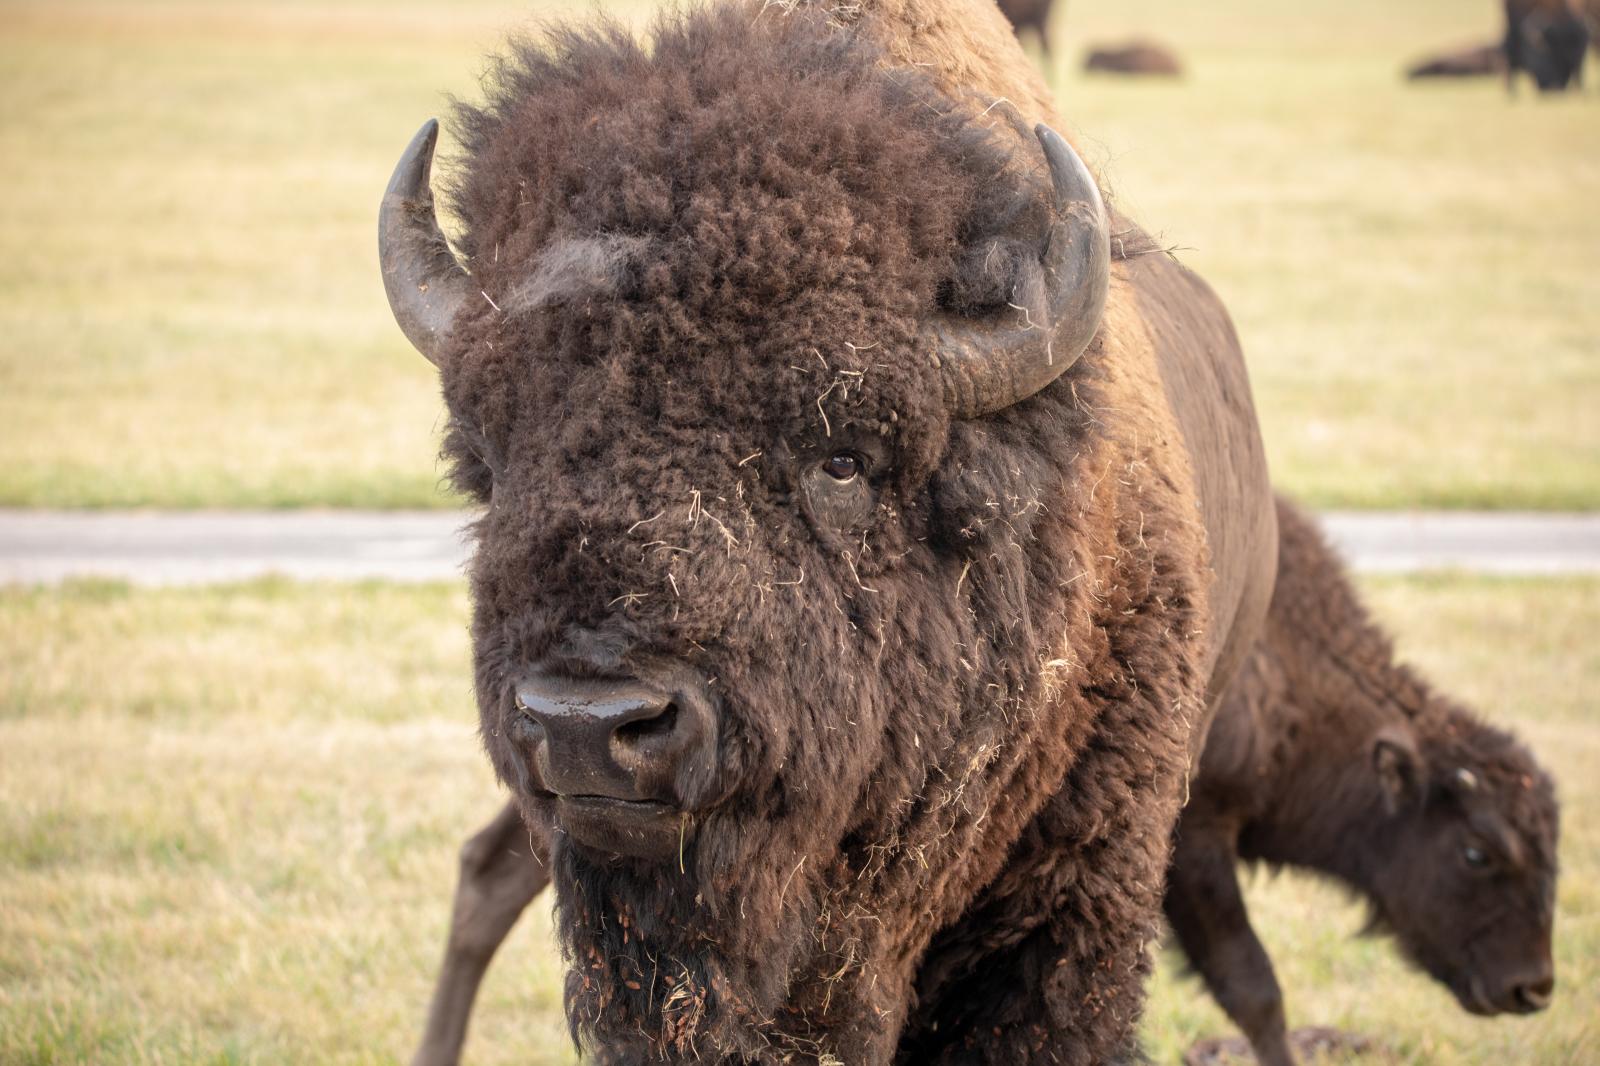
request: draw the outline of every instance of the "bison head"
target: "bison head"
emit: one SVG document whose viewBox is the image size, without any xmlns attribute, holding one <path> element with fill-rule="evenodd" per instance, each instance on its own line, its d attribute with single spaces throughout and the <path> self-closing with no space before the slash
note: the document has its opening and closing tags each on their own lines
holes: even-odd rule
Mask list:
<svg viewBox="0 0 1600 1066">
<path fill-rule="evenodd" d="M 384 201 L 380 233 L 385 281 L 399 325 L 440 371 L 450 419 L 445 448 L 457 483 L 483 506 L 470 571 L 477 692 L 487 753 L 531 821 L 551 830 L 574 1033 L 641 1056 L 683 1051 L 749 1054 L 790 1031 L 795 983 L 854 974 L 888 919 L 872 908 L 921 893 L 924 914 L 960 911 L 966 857 L 991 826 L 1016 821 L 990 805 L 1053 745 L 1060 726 L 1041 710 L 1084 562 L 1074 552 L 1072 490 L 1093 419 L 1068 382 L 1035 396 L 1073 366 L 1098 329 L 1108 282 L 1107 218 L 1090 174 L 1063 140 L 1044 127 L 1025 137 L 994 101 L 953 100 L 914 70 L 890 68 L 864 39 L 805 17 L 737 8 L 663 20 L 648 51 L 620 30 L 562 31 L 518 48 L 495 69 L 485 105 L 459 109 L 466 156 L 452 198 L 463 225 L 458 261 L 435 223 L 428 178 L 436 128 L 427 124 L 404 154 Z M 892 1034 L 908 976 L 886 971 L 862 1024 Z"/>
<path fill-rule="evenodd" d="M 1373 742 L 1372 756 L 1390 811 L 1373 898 L 1375 926 L 1393 932 L 1403 951 L 1429 974 L 1448 987 L 1466 1010 L 1479 1014 L 1536 1012 L 1547 1005 L 1555 983 L 1551 953 L 1558 817 L 1552 781 L 1525 750 L 1511 738 L 1455 708 L 1436 709 L 1444 724 L 1419 746 L 1409 729 L 1386 728 Z"/>
</svg>

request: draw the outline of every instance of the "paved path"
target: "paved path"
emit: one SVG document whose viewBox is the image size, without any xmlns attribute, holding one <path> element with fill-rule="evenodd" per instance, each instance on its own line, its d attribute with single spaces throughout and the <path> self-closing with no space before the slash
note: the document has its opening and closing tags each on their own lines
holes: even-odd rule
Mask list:
<svg viewBox="0 0 1600 1066">
<path fill-rule="evenodd" d="M 187 584 L 239 580 L 272 573 L 303 579 L 449 580 L 459 577 L 466 548 L 460 532 L 469 516 L 458 512 L 219 512 L 185 513 L 0 511 L 0 584 L 57 581 L 70 576 L 95 575 L 125 578 L 141 584 Z M 1335 513 L 1322 516 L 1332 540 L 1359 571 L 1386 573 L 1455 569 L 1504 574 L 1600 573 L 1600 514 L 1446 513 Z"/>
</svg>

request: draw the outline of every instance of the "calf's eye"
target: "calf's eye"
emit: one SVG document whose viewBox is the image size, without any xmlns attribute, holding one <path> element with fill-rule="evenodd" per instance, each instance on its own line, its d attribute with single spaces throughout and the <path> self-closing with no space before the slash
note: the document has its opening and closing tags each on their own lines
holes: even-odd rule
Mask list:
<svg viewBox="0 0 1600 1066">
<path fill-rule="evenodd" d="M 852 480 L 860 472 L 861 462 L 858 456 L 851 452 L 841 451 L 831 454 L 824 464 L 824 468 L 828 475 L 836 480 L 843 482 Z"/>
<path fill-rule="evenodd" d="M 1463 861 L 1470 867 L 1480 869 L 1488 866 L 1489 860 L 1485 851 L 1475 845 L 1468 844 L 1462 850 Z"/>
</svg>

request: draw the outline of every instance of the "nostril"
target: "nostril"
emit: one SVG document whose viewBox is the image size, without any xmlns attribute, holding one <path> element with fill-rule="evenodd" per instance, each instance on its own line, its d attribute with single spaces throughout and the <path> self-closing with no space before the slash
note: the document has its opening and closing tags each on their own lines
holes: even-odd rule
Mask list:
<svg viewBox="0 0 1600 1066">
<path fill-rule="evenodd" d="M 656 715 L 634 719 L 618 727 L 613 735 L 616 742 L 626 751 L 644 755 L 660 753 L 676 730 L 679 713 L 677 702 L 668 702 Z"/>
<path fill-rule="evenodd" d="M 529 712 L 519 701 L 517 713 L 512 716 L 508 724 L 508 731 L 512 739 L 530 745 L 535 745 L 544 739 L 545 731 L 542 723 Z"/>
<path fill-rule="evenodd" d="M 1515 994 L 1519 1006 L 1528 1011 L 1538 1011 L 1548 1006 L 1553 991 L 1554 979 L 1546 978 L 1537 982 L 1522 984 L 1516 987 Z"/>
<path fill-rule="evenodd" d="M 684 694 L 638 681 L 569 677 L 537 671 L 518 680 L 506 730 L 519 758 L 529 762 L 538 790 L 564 797 L 601 797 L 638 802 L 678 803 L 677 788 L 687 759 L 699 759 L 695 766 L 703 765 L 708 739 L 714 737 L 703 700 L 693 688 Z"/>
</svg>

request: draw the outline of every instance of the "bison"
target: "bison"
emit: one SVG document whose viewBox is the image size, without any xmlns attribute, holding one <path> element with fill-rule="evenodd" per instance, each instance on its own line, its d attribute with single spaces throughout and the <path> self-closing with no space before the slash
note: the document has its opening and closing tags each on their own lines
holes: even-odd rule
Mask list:
<svg viewBox="0 0 1600 1066">
<path fill-rule="evenodd" d="M 486 101 L 457 112 L 464 153 L 448 194 L 462 228 L 453 252 L 436 221 L 429 177 L 437 127 L 426 124 L 399 161 L 380 210 L 380 262 L 396 321 L 440 373 L 454 482 L 480 506 L 469 569 L 475 685 L 484 747 L 530 833 L 547 837 L 572 1036 L 596 1062 L 1104 1063 L 1131 1052 L 1178 806 L 1215 702 L 1255 638 L 1274 577 L 1275 518 L 1245 367 L 1228 316 L 1208 287 L 1104 206 L 1093 177 L 1054 124 L 1044 88 L 994 5 L 975 0 L 884 0 L 855 7 L 733 3 L 661 16 L 646 47 L 616 25 L 562 28 L 514 46 L 486 80 Z"/>
<path fill-rule="evenodd" d="M 1250 927 L 1236 876 L 1237 861 L 1306 868 L 1334 878 L 1370 902 L 1373 927 L 1393 934 L 1402 952 L 1452 992 L 1463 1007 L 1476 1014 L 1538 1011 L 1549 1002 L 1554 983 L 1551 944 L 1558 818 L 1552 782 L 1526 749 L 1396 663 L 1390 642 L 1369 619 L 1334 555 L 1305 516 L 1281 501 L 1279 572 L 1265 634 L 1218 711 L 1178 830 L 1164 908 L 1183 950 L 1217 1000 L 1248 1038 L 1263 1066 L 1292 1064 L 1280 990 L 1264 948 Z"/>
<path fill-rule="evenodd" d="M 1053 0 L 998 0 L 998 6 L 1018 35 L 1030 30 L 1037 35 L 1041 50 L 1047 58 L 1051 53 L 1050 40 L 1047 31 Z"/>
<path fill-rule="evenodd" d="M 1129 75 L 1180 77 L 1183 72 L 1182 65 L 1174 52 L 1159 43 L 1147 40 L 1133 40 L 1121 44 L 1092 47 L 1085 55 L 1084 66 L 1085 71 Z"/>
<path fill-rule="evenodd" d="M 1589 28 L 1576 0 L 1504 0 L 1506 27 L 1504 41 L 1507 89 L 1514 90 L 1518 70 L 1528 72 L 1541 92 L 1565 90 L 1570 85 L 1581 85 L 1581 72 L 1589 42 Z"/>
<path fill-rule="evenodd" d="M 1472 46 L 1467 46 L 1418 60 L 1406 70 L 1408 80 L 1419 80 L 1433 78 L 1464 78 L 1504 74 L 1507 69 L 1505 48 L 1502 41 Z"/>
</svg>

